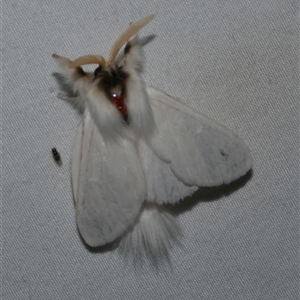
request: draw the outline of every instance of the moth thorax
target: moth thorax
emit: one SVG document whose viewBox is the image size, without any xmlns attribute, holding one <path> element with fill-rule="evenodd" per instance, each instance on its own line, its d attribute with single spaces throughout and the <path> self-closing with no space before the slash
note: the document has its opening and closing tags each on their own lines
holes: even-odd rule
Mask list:
<svg viewBox="0 0 300 300">
<path fill-rule="evenodd" d="M 125 121 L 127 118 L 127 110 L 125 98 L 126 90 L 126 82 L 128 77 L 127 73 L 123 71 L 122 67 L 119 67 L 115 65 L 110 65 L 105 68 L 101 70 L 101 67 L 97 68 L 94 73 L 95 79 L 99 79 L 99 85 L 100 89 L 104 91 L 107 97 L 115 106 L 121 114 Z"/>
</svg>

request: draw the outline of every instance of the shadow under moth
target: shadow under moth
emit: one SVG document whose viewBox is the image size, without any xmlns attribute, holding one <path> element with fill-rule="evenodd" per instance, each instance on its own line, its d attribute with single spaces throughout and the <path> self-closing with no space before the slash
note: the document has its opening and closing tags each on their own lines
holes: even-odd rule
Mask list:
<svg viewBox="0 0 300 300">
<path fill-rule="evenodd" d="M 92 247 L 102 246 L 118 240 L 120 248 L 137 255 L 144 251 L 156 257 L 167 254 L 173 240 L 180 233 L 176 218 L 166 208 L 163 204 L 175 204 L 193 193 L 200 187 L 210 187 L 229 183 L 246 174 L 252 167 L 252 158 L 249 150 L 241 138 L 232 132 L 159 90 L 145 85 L 141 78 L 141 67 L 143 62 L 142 47 L 136 33 L 154 18 L 153 14 L 129 25 L 126 31 L 118 38 L 111 50 L 108 60 L 101 56 L 95 55 L 83 56 L 73 61 L 55 54 L 52 55 L 61 68 L 64 78 L 74 93 L 72 101 L 83 108 L 83 116 L 76 135 L 72 159 L 72 184 L 76 207 L 76 214 L 78 229 L 85 242 Z M 96 64 L 97 68 L 92 72 L 85 72 L 81 66 L 87 64 Z M 124 55 L 118 64 L 116 56 L 124 45 Z"/>
</svg>

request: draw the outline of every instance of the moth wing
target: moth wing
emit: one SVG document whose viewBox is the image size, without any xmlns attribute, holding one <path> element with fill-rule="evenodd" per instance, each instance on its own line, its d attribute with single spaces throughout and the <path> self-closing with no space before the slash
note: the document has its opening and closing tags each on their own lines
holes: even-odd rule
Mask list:
<svg viewBox="0 0 300 300">
<path fill-rule="evenodd" d="M 203 116 L 166 94 L 152 87 L 148 87 L 147 90 L 155 120 L 157 129 L 151 140 L 151 147 L 156 155 L 162 160 L 168 164 L 175 176 L 187 186 L 214 186 L 222 184 L 227 184 L 236 179 L 246 174 L 252 167 L 252 158 L 249 150 L 241 138 L 229 130 L 225 128 L 208 118 Z"/>
<path fill-rule="evenodd" d="M 84 113 L 83 119 L 78 129 L 75 141 L 72 160 L 72 180 L 73 190 L 76 206 L 76 215 L 78 228 L 83 238 L 87 244 L 94 247 L 103 245 L 112 241 L 121 236 L 128 227 L 134 222 L 138 215 L 145 195 L 145 186 L 144 177 L 139 158 L 135 147 L 129 138 L 120 138 L 116 141 L 112 141 L 106 142 L 94 122 L 88 109 Z"/>
<path fill-rule="evenodd" d="M 146 192 L 146 198 L 145 196 L 147 202 L 154 202 L 158 204 L 162 204 L 167 203 L 174 204 L 180 200 L 190 195 L 195 192 L 199 188 L 196 186 L 189 186 L 184 183 L 175 176 L 170 167 L 168 163 L 160 159 L 143 139 L 140 139 L 139 144 L 139 152 L 143 169 L 145 174 Z"/>
</svg>

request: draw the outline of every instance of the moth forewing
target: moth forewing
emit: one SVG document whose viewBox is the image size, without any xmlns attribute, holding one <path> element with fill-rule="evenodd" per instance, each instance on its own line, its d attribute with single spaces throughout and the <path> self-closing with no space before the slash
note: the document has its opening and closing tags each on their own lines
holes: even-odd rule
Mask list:
<svg viewBox="0 0 300 300">
<path fill-rule="evenodd" d="M 125 232 L 129 226 L 131 226 L 137 217 L 141 208 L 145 194 L 145 187 L 143 171 L 139 163 L 139 158 L 136 150 L 131 140 L 123 137 L 121 141 L 122 145 L 119 149 L 116 143 L 109 143 L 105 142 L 89 111 L 90 110 L 86 110 L 76 136 L 72 159 L 72 164 L 73 192 L 75 197 L 76 205 L 77 224 L 80 232 L 87 244 L 94 247 L 103 245 L 113 241 Z"/>
<path fill-rule="evenodd" d="M 229 130 L 208 118 L 192 110 L 177 100 L 162 92 L 150 86 L 147 90 L 152 107 L 154 112 L 155 120 L 158 125 L 157 133 L 152 136 L 151 144 L 155 153 L 163 160 L 169 163 L 170 167 L 175 175 L 183 182 L 188 185 L 205 186 L 214 186 L 230 182 L 246 174 L 252 167 L 252 157 L 250 151 L 241 138 Z"/>
</svg>

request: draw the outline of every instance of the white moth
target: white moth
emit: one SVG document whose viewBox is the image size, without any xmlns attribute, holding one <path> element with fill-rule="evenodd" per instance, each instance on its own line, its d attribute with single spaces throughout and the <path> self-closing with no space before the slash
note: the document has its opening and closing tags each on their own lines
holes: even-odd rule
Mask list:
<svg viewBox="0 0 300 300">
<path fill-rule="evenodd" d="M 143 59 L 141 45 L 136 35 L 139 30 L 153 19 L 154 14 L 134 23 L 121 35 L 112 48 L 109 59 L 105 60 L 102 56 L 90 55 L 81 57 L 73 61 L 55 54 L 52 56 L 62 69 L 65 78 L 75 94 L 73 100 L 84 109 L 83 118 L 77 132 L 72 159 L 72 182 L 75 201 L 78 228 L 85 242 L 92 247 L 101 246 L 114 241 L 120 241 L 121 248 L 136 253 L 146 250 L 155 256 L 167 253 L 172 239 L 179 233 L 176 218 L 166 210 L 164 204 L 175 204 L 201 187 L 209 187 L 229 183 L 246 174 L 252 168 L 252 158 L 249 150 L 243 141 L 235 134 L 184 105 L 177 100 L 152 87 L 146 87 L 142 81 L 140 72 Z M 85 72 L 81 66 L 87 64 L 98 64 L 94 73 Z M 125 43 L 124 56 L 119 63 L 115 62 L 116 56 Z"/>
</svg>

